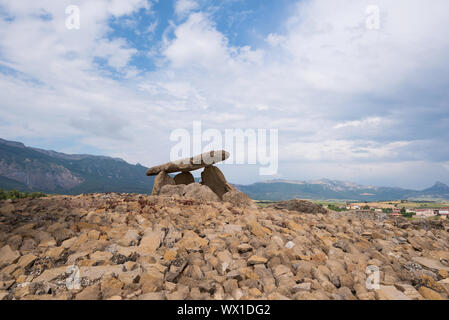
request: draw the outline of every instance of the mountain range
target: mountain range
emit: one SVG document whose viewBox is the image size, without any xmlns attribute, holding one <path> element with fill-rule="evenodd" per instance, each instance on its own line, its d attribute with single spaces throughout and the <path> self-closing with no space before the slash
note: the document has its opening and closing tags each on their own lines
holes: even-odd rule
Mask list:
<svg viewBox="0 0 449 320">
<path fill-rule="evenodd" d="M 15 189 L 22 191 L 37 191 L 56 194 L 71 194 L 112 192 L 133 193 L 151 193 L 154 179 L 145 175 L 147 168 L 138 164 L 134 165 L 128 163 L 121 159 L 101 156 L 83 155 L 72 155 L 30 147 L 26 147 L 23 143 L 0 139 L 0 189 Z"/>
<path fill-rule="evenodd" d="M 252 198 L 256 200 L 266 200 L 277 201 L 298 198 L 318 200 L 344 200 L 367 201 L 413 200 L 449 200 L 449 186 L 441 182 L 436 182 L 434 186 L 421 191 L 392 187 L 365 186 L 350 182 L 340 181 L 325 179 L 320 180 L 309 181 L 272 180 L 248 185 L 238 185 L 237 187 L 242 191 L 246 193 Z"/>
<path fill-rule="evenodd" d="M 16 189 L 20 191 L 36 191 L 55 194 L 75 194 L 112 192 L 149 194 L 152 190 L 154 177 L 148 177 L 144 174 L 148 168 L 139 164 L 133 165 L 121 159 L 102 156 L 84 155 L 71 155 L 58 152 L 29 147 L 22 143 L 0 139 L 0 188 L 5 190 Z M 255 200 L 266 200 L 277 201 L 295 198 L 323 200 L 344 200 L 371 201 L 409 199 L 434 200 L 449 199 L 449 188 L 446 184 L 438 182 L 430 188 L 421 191 L 389 187 L 365 186 L 350 182 L 322 179 L 313 181 L 274 180 L 261 182 L 249 185 L 235 185 L 238 189 L 246 193 Z"/>
</svg>

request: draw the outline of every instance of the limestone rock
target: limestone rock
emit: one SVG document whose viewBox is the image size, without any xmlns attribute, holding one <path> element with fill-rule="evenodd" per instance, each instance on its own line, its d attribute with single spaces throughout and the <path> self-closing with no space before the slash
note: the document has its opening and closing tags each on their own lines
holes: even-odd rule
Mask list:
<svg viewBox="0 0 449 320">
<path fill-rule="evenodd" d="M 206 186 L 201 185 L 197 183 L 191 183 L 193 184 L 186 185 L 164 186 L 161 191 L 159 195 L 168 196 L 177 196 L 192 200 L 204 202 L 211 201 L 216 202 L 220 201 L 219 197 L 209 188 Z"/>
<path fill-rule="evenodd" d="M 154 231 L 150 230 L 146 232 L 145 233 L 140 242 L 139 248 L 139 252 L 145 254 L 154 253 L 160 246 L 162 238 L 162 234 L 163 235 L 161 231 Z"/>
<path fill-rule="evenodd" d="M 412 259 L 414 260 L 414 261 L 422 265 L 427 268 L 437 270 L 437 271 L 440 270 L 449 271 L 449 267 L 447 266 L 445 266 L 438 261 L 433 259 L 422 257 L 416 257 Z"/>
<path fill-rule="evenodd" d="M 242 244 L 238 246 L 238 251 L 242 253 L 245 253 L 253 250 L 253 247 L 248 244 Z"/>
<path fill-rule="evenodd" d="M 311 288 L 311 283 L 301 283 L 296 285 L 292 288 L 292 292 L 295 293 L 302 291 L 305 291 L 310 292 Z"/>
<path fill-rule="evenodd" d="M 96 285 L 89 286 L 84 289 L 79 293 L 76 295 L 75 300 L 98 300 L 101 298 L 101 294 L 100 285 L 98 284 L 94 284 Z"/>
<path fill-rule="evenodd" d="M 204 185 L 209 187 L 214 193 L 218 195 L 221 200 L 224 194 L 234 189 L 226 180 L 223 174 L 220 169 L 214 166 L 207 166 L 201 174 L 201 183 Z"/>
<path fill-rule="evenodd" d="M 25 269 L 29 267 L 35 262 L 37 258 L 35 255 L 31 254 L 27 254 L 27 255 L 22 256 L 18 261 L 17 265 L 21 268 Z"/>
<path fill-rule="evenodd" d="M 119 239 L 119 244 L 126 247 L 131 246 L 137 245 L 140 239 L 140 235 L 139 234 L 136 230 L 132 229 L 127 231 L 123 238 Z"/>
<path fill-rule="evenodd" d="M 40 282 L 49 282 L 60 276 L 65 274 L 67 269 L 67 267 L 58 267 L 60 268 L 55 268 L 46 270 L 39 276 L 36 278 L 32 281 L 37 283 Z"/>
<path fill-rule="evenodd" d="M 146 294 L 147 293 L 156 292 L 162 289 L 163 286 L 164 276 L 161 272 L 153 268 L 151 268 L 151 269 L 144 273 L 140 278 L 140 283 L 142 287 L 142 293 Z"/>
<path fill-rule="evenodd" d="M 267 259 L 266 258 L 254 255 L 248 259 L 248 264 L 250 265 L 263 264 L 267 263 Z"/>
<path fill-rule="evenodd" d="M 0 269 L 6 266 L 16 262 L 19 258 L 21 254 L 17 251 L 12 250 L 10 246 L 6 245 L 0 249 Z"/>
<path fill-rule="evenodd" d="M 411 299 L 416 300 L 422 300 L 423 298 L 415 288 L 411 285 L 407 284 L 402 284 L 402 283 L 400 284 L 395 284 L 395 287 L 405 294 L 405 295 Z"/>
<path fill-rule="evenodd" d="M 429 288 L 423 286 L 419 288 L 418 291 L 425 299 L 430 300 L 445 300 L 443 296 L 442 296 L 437 292 Z"/>
<path fill-rule="evenodd" d="M 102 294 L 104 299 L 108 299 L 108 298 L 120 296 L 124 284 L 118 279 L 114 278 L 111 278 L 101 283 L 101 288 Z"/>
<path fill-rule="evenodd" d="M 209 187 L 195 184 L 162 187 L 179 189 L 181 194 L 170 197 L 129 194 L 95 194 L 75 196 L 50 196 L 40 199 L 14 199 L 14 215 L 0 215 L 0 259 L 4 260 L 0 273 L 0 299 L 93 299 L 150 299 L 154 300 L 177 299 L 329 299 L 339 300 L 412 299 L 449 299 L 449 273 L 445 270 L 448 265 L 449 221 L 434 223 L 414 223 L 393 218 L 382 218 L 349 212 L 341 213 L 336 212 L 308 214 L 269 207 L 259 208 L 237 207 L 220 200 Z M 380 272 L 380 290 L 369 290 L 366 285 L 370 267 L 377 266 Z M 195 200 L 195 194 L 185 197 L 185 189 L 198 190 L 204 187 L 217 201 Z M 81 288 L 73 290 L 66 288 L 65 281 L 73 274 L 73 266 L 78 266 Z M 9 203 L 0 200 L 0 207 Z"/>
<path fill-rule="evenodd" d="M 393 286 L 380 286 L 380 289 L 376 291 L 379 300 L 410 300 L 410 298 L 408 297 L 402 292 L 397 289 Z"/>
<path fill-rule="evenodd" d="M 159 195 L 160 192 L 162 187 L 166 185 L 175 185 L 175 182 L 166 172 L 162 171 L 155 177 L 153 188 L 152 195 Z"/>
<path fill-rule="evenodd" d="M 201 185 L 197 183 L 187 185 L 184 189 L 184 196 L 185 198 L 204 202 L 209 201 L 216 201 L 214 202 L 220 201 L 219 197 L 209 188 L 207 186 Z"/>
<path fill-rule="evenodd" d="M 244 208 L 256 208 L 256 206 L 251 198 L 246 194 L 242 192 L 235 190 L 230 190 L 223 195 L 223 201 L 228 202 L 237 207 Z"/>
<path fill-rule="evenodd" d="M 295 211 L 303 213 L 327 213 L 326 209 L 311 202 L 305 200 L 293 199 L 294 200 L 290 200 L 279 202 L 271 205 L 269 206 L 278 209 L 285 209 L 291 211 Z"/>
<path fill-rule="evenodd" d="M 162 292 L 152 292 L 144 294 L 143 294 L 138 297 L 139 300 L 145 300 L 149 301 L 156 300 L 166 300 L 165 294 Z"/>
<path fill-rule="evenodd" d="M 187 185 L 195 182 L 195 180 L 193 176 L 190 172 L 182 172 L 174 177 L 174 178 L 176 185 Z"/>
<path fill-rule="evenodd" d="M 185 191 L 184 192 L 185 186 L 186 185 L 166 185 L 162 187 L 159 193 L 159 195 L 169 197 L 177 196 L 180 197 L 184 197 Z"/>
</svg>

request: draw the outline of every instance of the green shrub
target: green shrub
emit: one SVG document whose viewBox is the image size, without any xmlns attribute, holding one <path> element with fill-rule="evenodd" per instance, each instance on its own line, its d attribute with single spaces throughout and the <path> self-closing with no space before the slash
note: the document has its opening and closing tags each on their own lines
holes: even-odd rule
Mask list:
<svg viewBox="0 0 449 320">
<path fill-rule="evenodd" d="M 27 192 L 23 192 L 23 193 L 17 190 L 3 191 L 5 190 L 0 189 L 0 200 L 13 199 L 13 200 L 17 199 L 30 198 L 34 199 L 44 197 L 47 195 L 41 192 L 35 192 L 31 193 Z"/>
<path fill-rule="evenodd" d="M 402 216 L 406 218 L 412 218 L 415 214 L 416 216 L 416 213 L 410 212 L 402 213 L 402 210 L 401 212 Z"/>
<path fill-rule="evenodd" d="M 348 211 L 346 208 L 340 208 L 340 207 L 333 204 L 329 204 L 328 207 L 329 209 L 337 212 Z"/>
</svg>

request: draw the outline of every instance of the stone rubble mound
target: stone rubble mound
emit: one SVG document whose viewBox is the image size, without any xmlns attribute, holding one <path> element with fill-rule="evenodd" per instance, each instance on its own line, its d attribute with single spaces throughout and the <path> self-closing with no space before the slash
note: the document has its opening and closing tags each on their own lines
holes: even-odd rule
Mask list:
<svg viewBox="0 0 449 320">
<path fill-rule="evenodd" d="M 208 188 L 218 196 L 219 200 L 223 200 L 224 195 L 231 191 L 237 191 L 232 185 L 228 183 L 224 175 L 219 168 L 212 165 L 225 160 L 231 155 L 227 152 L 223 151 L 212 151 L 187 159 L 183 159 L 150 168 L 146 174 L 150 176 L 156 175 L 152 195 L 160 195 L 162 190 L 166 186 L 174 186 L 195 184 L 195 180 L 191 172 L 203 168 L 205 169 L 201 174 L 201 184 Z M 170 194 L 182 192 L 182 188 L 177 187 L 175 188 L 167 188 L 163 191 Z M 173 178 L 168 173 L 181 172 Z M 205 189 L 199 189 L 195 187 L 203 193 L 206 193 Z M 241 194 L 240 198 L 245 197 Z"/>
<path fill-rule="evenodd" d="M 149 196 L 125 194 L 95 194 L 75 196 L 54 196 L 38 199 L 24 199 L 0 202 L 0 300 L 45 300 L 50 299 L 75 300 L 131 300 L 280 299 L 367 300 L 382 299 L 395 300 L 448 299 L 449 285 L 449 222 L 418 224 L 401 218 L 375 219 L 335 212 L 307 214 L 294 210 L 237 206 L 216 197 L 191 199 L 185 198 L 186 189 L 200 187 L 191 184 L 163 187 L 161 196 Z M 367 267 L 379 269 L 379 289 L 375 290 L 367 287 Z M 183 195 L 179 196 L 176 188 L 182 189 Z"/>
<path fill-rule="evenodd" d="M 306 200 L 293 199 L 291 200 L 283 201 L 272 204 L 267 207 L 270 207 L 276 209 L 282 210 L 282 209 L 304 213 L 321 213 L 326 214 L 327 210 L 323 207 Z"/>
</svg>

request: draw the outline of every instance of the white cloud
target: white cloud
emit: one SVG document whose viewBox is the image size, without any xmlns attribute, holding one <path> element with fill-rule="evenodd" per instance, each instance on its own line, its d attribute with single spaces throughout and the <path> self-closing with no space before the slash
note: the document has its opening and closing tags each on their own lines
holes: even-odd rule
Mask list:
<svg viewBox="0 0 449 320">
<path fill-rule="evenodd" d="M 142 8 L 151 9 L 150 2 L 137 0 L 117 0 L 79 1 L 81 12 L 81 30 L 69 32 L 65 27 L 65 7 L 70 1 L 27 1 L 1 0 L 1 4 L 16 17 L 11 23 L 0 19 L 0 65 L 7 66 L 23 73 L 23 77 L 0 74 L 0 135 L 5 138 L 64 137 L 104 149 L 108 154 L 148 165 L 168 160 L 170 146 L 168 139 L 171 129 L 190 128 L 193 120 L 202 120 L 205 126 L 222 130 L 226 128 L 278 128 L 280 132 L 281 158 L 286 162 L 290 160 L 320 163 L 337 163 L 344 161 L 362 173 L 360 162 L 384 163 L 403 160 L 401 150 L 415 146 L 423 132 L 415 129 L 412 136 L 401 134 L 408 128 L 407 117 L 434 114 L 445 103 L 428 101 L 423 105 L 414 105 L 413 94 L 424 93 L 433 98 L 432 90 L 447 83 L 449 40 L 443 32 L 449 28 L 448 12 L 449 4 L 446 0 L 433 0 L 431 6 L 420 0 L 375 1 L 381 9 L 381 30 L 367 30 L 364 26 L 366 7 L 372 0 L 300 1 L 282 29 L 286 32 L 270 33 L 261 47 L 240 46 L 232 45 L 227 37 L 217 29 L 212 17 L 201 11 L 194 1 L 177 1 L 175 9 L 180 21 L 171 25 L 161 46 L 151 48 L 154 56 L 162 57 L 156 70 L 145 74 L 128 64 L 137 51 L 124 39 L 107 37 L 109 30 L 108 19 L 133 13 Z M 110 68 L 127 75 L 128 81 L 113 81 L 94 61 L 98 58 L 104 59 Z M 44 8 L 54 19 L 45 21 L 36 16 Z M 391 174 L 387 168 L 375 167 L 379 176 Z M 235 176 L 245 177 L 245 172 Z"/>
<path fill-rule="evenodd" d="M 342 140 L 320 140 L 318 141 L 311 141 L 287 143 L 281 148 L 280 153 L 284 161 L 345 161 L 350 162 L 358 160 L 368 160 L 373 162 L 387 160 L 393 160 L 397 158 L 403 148 L 408 146 L 412 143 L 405 141 L 398 141 L 386 143 L 381 143 L 374 141 Z"/>
<path fill-rule="evenodd" d="M 371 117 L 373 118 L 368 118 L 361 120 L 348 121 L 343 123 L 336 124 L 333 128 L 336 129 L 340 129 L 350 127 L 359 128 L 374 127 L 378 127 L 381 122 L 382 122 L 382 118 L 378 117 Z"/>
<path fill-rule="evenodd" d="M 226 64 L 229 59 L 228 47 L 227 39 L 219 32 L 215 28 L 212 22 L 202 13 L 194 13 L 189 16 L 186 22 L 177 27 L 174 32 L 175 39 L 168 44 L 163 53 L 170 62 L 175 68 L 215 68 L 219 65 Z"/>
<path fill-rule="evenodd" d="M 175 12 L 178 17 L 184 17 L 194 10 L 198 9 L 199 8 L 199 4 L 194 0 L 176 0 L 175 7 Z"/>
</svg>

